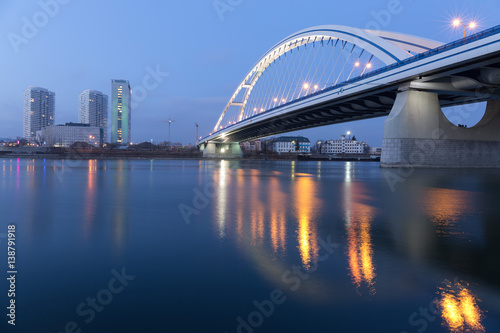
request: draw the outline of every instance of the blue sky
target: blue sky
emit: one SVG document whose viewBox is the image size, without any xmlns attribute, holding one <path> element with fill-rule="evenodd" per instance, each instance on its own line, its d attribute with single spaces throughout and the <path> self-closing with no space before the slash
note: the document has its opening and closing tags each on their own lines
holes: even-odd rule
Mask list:
<svg viewBox="0 0 500 333">
<path fill-rule="evenodd" d="M 87 89 L 94 89 L 110 94 L 111 79 L 128 79 L 138 93 L 149 71 L 158 69 L 162 74 L 154 86 L 132 111 L 132 141 L 139 142 L 149 140 L 162 141 L 168 139 L 168 125 L 164 122 L 170 118 L 176 121 L 172 126 L 172 141 L 194 142 L 196 134 L 195 121 L 200 124 L 200 135 L 206 135 L 211 131 L 233 91 L 250 68 L 270 47 L 283 38 L 299 30 L 316 25 L 333 24 L 364 28 L 377 21 L 374 14 L 387 9 L 395 0 L 320 1 L 284 0 L 217 0 L 232 9 L 218 14 L 213 0 L 169 1 L 116 1 L 76 0 L 9 1 L 3 0 L 0 4 L 0 73 L 2 87 L 0 95 L 0 137 L 16 137 L 22 135 L 23 91 L 30 86 L 40 86 L 56 92 L 56 124 L 78 120 L 78 94 Z M 496 0 L 446 0 L 442 1 L 416 0 L 399 0 L 400 13 L 392 15 L 382 26 L 383 30 L 406 33 L 446 42 L 459 39 L 460 33 L 449 28 L 449 21 L 456 16 L 478 19 L 482 29 L 500 24 L 500 2 Z M 381 145 L 384 118 L 330 126 L 299 132 L 312 140 L 335 138 L 350 129 L 360 139 L 367 141 L 374 146 Z M 471 124 L 477 121 L 484 110 L 483 104 L 456 110 L 462 122 Z M 57 2 L 59 7 L 50 6 L 52 16 L 39 15 L 45 5 Z M 26 21 L 39 23 L 35 30 L 22 32 Z M 14 35 L 25 38 L 15 46 L 11 41 Z"/>
</svg>

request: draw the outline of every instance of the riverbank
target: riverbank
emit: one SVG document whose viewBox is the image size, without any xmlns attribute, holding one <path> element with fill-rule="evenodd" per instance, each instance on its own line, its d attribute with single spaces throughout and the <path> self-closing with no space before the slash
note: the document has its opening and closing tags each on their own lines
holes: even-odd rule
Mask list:
<svg viewBox="0 0 500 333">
<path fill-rule="evenodd" d="M 189 150 L 140 150 L 118 149 L 79 149 L 63 148 L 41 149 L 34 148 L 30 149 L 23 148 L 19 149 L 0 150 L 0 158 L 51 159 L 88 160 L 149 160 L 153 159 L 164 160 L 219 160 L 223 159 L 242 160 L 279 161 L 335 161 L 346 162 L 350 161 L 365 162 L 379 162 L 381 158 L 367 155 L 346 156 L 344 155 L 339 156 L 316 154 L 301 155 L 295 154 L 278 154 L 273 152 L 263 153 L 249 152 L 251 153 L 245 153 L 243 157 L 235 158 L 214 158 L 208 159 L 203 157 L 203 153 L 195 149 Z"/>
</svg>

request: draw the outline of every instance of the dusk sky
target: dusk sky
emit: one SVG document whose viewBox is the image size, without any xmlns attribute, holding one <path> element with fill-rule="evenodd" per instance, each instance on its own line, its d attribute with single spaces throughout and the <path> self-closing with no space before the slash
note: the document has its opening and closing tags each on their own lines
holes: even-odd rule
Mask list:
<svg viewBox="0 0 500 333">
<path fill-rule="evenodd" d="M 151 140 L 164 141 L 168 139 L 168 126 L 166 121 L 170 118 L 176 121 L 172 126 L 172 141 L 194 143 L 196 134 L 195 121 L 200 124 L 200 136 L 205 136 L 211 131 L 234 90 L 251 67 L 274 44 L 296 31 L 313 26 L 331 24 L 364 28 L 376 21 L 374 14 L 387 9 L 393 0 L 322 1 L 288 0 L 249 0 L 133 1 L 59 0 L 57 9 L 49 5 L 53 15 L 44 22 L 42 3 L 53 3 L 57 0 L 31 1 L 5 1 L 0 2 L 0 46 L 2 87 L 0 97 L 0 138 L 22 136 L 23 91 L 30 86 L 40 86 L 56 92 L 56 124 L 78 121 L 78 94 L 87 89 L 98 90 L 111 95 L 111 79 L 127 79 L 138 92 L 150 70 L 160 69 L 159 83 L 132 109 L 132 139 L 134 143 Z M 399 0 L 400 13 L 391 15 L 389 22 L 383 22 L 382 30 L 411 34 L 443 42 L 459 39 L 461 32 L 450 28 L 451 19 L 461 15 L 466 19 L 478 20 L 482 30 L 499 24 L 500 2 L 496 0 Z M 312 140 L 337 138 L 348 130 L 373 146 L 381 146 L 384 118 L 329 126 L 299 132 Z M 484 110 L 483 104 L 457 110 L 464 123 L 472 124 L 478 120 Z M 33 23 L 38 18 L 40 26 L 26 34 L 25 22 Z M 232 11 L 217 12 L 216 3 L 226 3 Z M 17 36 L 18 43 L 13 42 L 13 36 Z"/>
</svg>

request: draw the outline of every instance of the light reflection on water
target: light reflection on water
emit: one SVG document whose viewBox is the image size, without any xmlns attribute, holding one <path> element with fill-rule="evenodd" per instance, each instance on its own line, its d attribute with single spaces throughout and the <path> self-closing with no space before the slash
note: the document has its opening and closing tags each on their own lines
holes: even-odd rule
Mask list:
<svg viewBox="0 0 500 333">
<path fill-rule="evenodd" d="M 361 293 L 360 288 L 363 282 L 369 290 L 370 294 L 375 295 L 375 279 L 376 275 L 375 271 L 373 247 L 371 236 L 371 225 L 375 216 L 375 208 L 368 203 L 371 199 L 367 194 L 362 184 L 347 182 L 344 185 L 345 189 L 344 198 L 344 207 L 345 221 L 347 233 L 347 252 L 349 267 L 349 271 L 357 291 Z"/>
<path fill-rule="evenodd" d="M 465 332 L 484 332 L 485 330 L 482 321 L 484 318 L 484 313 L 480 308 L 478 304 L 479 300 L 466 285 L 457 282 L 453 284 L 448 281 L 444 281 L 444 287 L 440 287 L 440 296 L 438 304 L 443 320 L 443 325 L 449 329 L 452 333 Z"/>
<path fill-rule="evenodd" d="M 317 227 L 316 223 L 318 212 L 322 205 L 322 201 L 316 196 L 316 182 L 312 177 L 306 176 L 296 178 L 292 184 L 294 188 L 294 194 L 295 210 L 298 222 L 298 226 L 296 232 L 298 245 L 303 266 L 307 270 L 311 268 L 311 264 L 317 264 L 319 247 L 317 237 Z"/>
<path fill-rule="evenodd" d="M 403 332 L 406 318 L 426 302 L 418 298 L 420 294 L 435 298 L 435 288 L 439 287 L 438 305 L 440 320 L 429 332 L 486 332 L 489 317 L 498 318 L 498 313 L 486 302 L 478 301 L 476 285 L 489 290 L 494 281 L 485 282 L 499 264 L 497 257 L 488 254 L 495 253 L 497 234 L 485 230 L 497 230 L 495 205 L 489 204 L 490 215 L 483 214 L 481 207 L 497 194 L 496 189 L 481 189 L 485 182 L 478 180 L 471 189 L 459 182 L 464 176 L 433 172 L 409 178 L 392 194 L 378 168 L 356 163 L 299 163 L 242 164 L 227 161 L 174 164 L 167 161 L 85 161 L 75 168 L 62 164 L 56 167 L 41 160 L 3 160 L 1 185 L 17 199 L 24 200 L 31 209 L 19 214 L 28 227 L 26 243 L 35 242 L 41 230 L 46 237 L 61 242 L 57 235 L 58 229 L 70 230 L 74 222 L 88 247 L 111 243 L 115 257 L 134 263 L 132 243 L 141 244 L 133 250 L 144 255 L 135 268 L 144 274 L 141 278 L 154 280 L 154 274 L 141 266 L 142 259 L 151 261 L 164 279 L 145 293 L 153 293 L 168 287 L 170 267 L 164 268 L 165 256 L 174 263 L 179 253 L 186 256 L 193 250 L 200 256 L 212 254 L 221 245 L 228 257 L 217 253 L 217 259 L 236 272 L 251 276 L 251 282 L 245 282 L 259 290 L 290 289 L 282 274 L 297 265 L 308 275 L 297 292 L 290 296 L 292 304 L 305 312 L 312 306 L 323 306 L 330 315 L 335 316 L 335 309 L 352 306 L 364 308 L 351 317 L 337 316 L 335 320 L 356 321 L 357 314 L 368 316 L 379 307 L 398 302 L 410 304 L 391 318 L 403 322 L 395 328 Z M 190 226 L 184 226 L 176 209 L 180 202 L 193 203 L 193 188 L 204 194 L 208 184 L 213 195 L 198 199 L 198 213 Z M 195 267 L 178 265 L 172 268 L 185 280 L 194 271 L 219 289 L 230 283 L 220 271 L 198 271 Z M 341 247 L 324 262 L 318 260 L 324 252 L 319 244 L 329 236 Z M 60 214 L 68 218 L 69 212 L 57 213 L 62 207 L 57 202 L 71 203 L 75 219 L 71 222 L 58 220 Z M 224 296 L 240 311 L 229 315 L 235 317 L 247 310 L 246 300 Z M 465 282 L 440 284 L 446 277 L 463 275 L 472 276 L 471 286 Z M 180 227 L 185 227 L 189 236 L 177 239 Z M 78 242 L 72 234 L 62 233 L 69 242 Z M 394 295 L 394 288 L 407 294 Z M 197 242 L 204 242 L 204 248 L 198 248 Z M 249 295 L 250 304 L 257 296 Z M 477 264 L 485 255 L 489 259 Z M 483 233 L 488 237 L 473 237 Z M 201 231 L 198 237 L 192 230 Z M 370 295 L 368 300 L 360 295 Z"/>
</svg>

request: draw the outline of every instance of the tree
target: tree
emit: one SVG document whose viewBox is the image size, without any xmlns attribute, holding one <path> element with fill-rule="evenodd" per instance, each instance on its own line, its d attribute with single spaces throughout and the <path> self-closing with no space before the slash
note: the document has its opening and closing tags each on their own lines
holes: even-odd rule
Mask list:
<svg viewBox="0 0 500 333">
<path fill-rule="evenodd" d="M 46 142 L 46 140 L 45 136 L 42 135 L 41 132 L 37 132 L 36 136 L 35 141 L 38 146 L 43 146 Z"/>
</svg>

